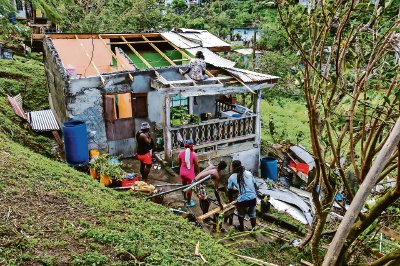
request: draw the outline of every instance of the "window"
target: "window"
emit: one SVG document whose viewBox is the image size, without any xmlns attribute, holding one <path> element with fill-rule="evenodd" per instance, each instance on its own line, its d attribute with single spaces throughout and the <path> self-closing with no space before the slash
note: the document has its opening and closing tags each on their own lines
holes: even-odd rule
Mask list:
<svg viewBox="0 0 400 266">
<path fill-rule="evenodd" d="M 178 107 L 187 108 L 188 110 L 189 102 L 189 98 L 187 97 L 177 96 L 175 96 L 171 98 L 171 107 Z"/>
<path fill-rule="evenodd" d="M 147 93 L 133 93 L 132 96 L 132 104 L 134 116 L 136 118 L 147 118 L 148 116 L 148 110 L 147 97 Z"/>
<path fill-rule="evenodd" d="M 16 9 L 19 11 L 23 11 L 24 10 L 23 1 L 21 0 L 16 0 Z"/>
</svg>

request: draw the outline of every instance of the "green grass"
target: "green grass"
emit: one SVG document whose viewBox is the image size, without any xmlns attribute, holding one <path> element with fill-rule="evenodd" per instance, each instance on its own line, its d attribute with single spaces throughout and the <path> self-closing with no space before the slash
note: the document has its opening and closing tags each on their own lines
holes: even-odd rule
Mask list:
<svg viewBox="0 0 400 266">
<path fill-rule="evenodd" d="M 122 193 L 106 188 L 86 175 L 73 169 L 62 163 L 51 160 L 7 139 L 1 133 L 0 138 L 0 151 L 1 155 L 0 166 L 1 178 L 0 212 L 8 217 L 6 223 L 3 218 L 0 223 L 0 264 L 7 262 L 10 265 L 19 265 L 46 261 L 50 264 L 58 264 L 64 262 L 72 262 L 77 265 L 95 264 L 100 265 L 126 265 L 138 260 L 157 265 L 183 265 L 185 260 L 190 260 L 199 265 L 202 261 L 193 255 L 196 243 L 200 240 L 201 252 L 212 265 L 224 264 L 228 260 L 230 265 L 236 265 L 240 263 L 233 259 L 226 248 L 216 243 L 215 239 L 185 220 L 176 216 L 166 208 L 148 201 L 136 194 Z"/>
<path fill-rule="evenodd" d="M 307 110 L 304 101 L 300 96 L 299 99 L 276 95 L 272 93 L 266 92 L 267 96 L 262 100 L 261 105 L 262 133 L 262 140 L 269 144 L 278 143 L 287 140 L 295 144 L 299 143 L 311 152 L 310 134 L 308 124 Z M 273 134 L 270 134 L 272 130 Z"/>
<path fill-rule="evenodd" d="M 44 72 L 43 65 L 40 61 L 16 56 L 16 60 L 12 61 L 8 60 L 0 60 L 0 132 L 12 140 L 30 148 L 35 151 L 48 157 L 58 158 L 54 148 L 56 145 L 53 139 L 44 134 L 41 134 L 31 131 L 28 122 L 15 115 L 13 110 L 7 100 L 6 95 L 14 96 L 20 92 L 23 99 L 23 107 L 25 112 L 35 110 L 39 110 L 49 108 L 48 99 L 48 94 L 46 86 L 46 80 Z"/>
</svg>

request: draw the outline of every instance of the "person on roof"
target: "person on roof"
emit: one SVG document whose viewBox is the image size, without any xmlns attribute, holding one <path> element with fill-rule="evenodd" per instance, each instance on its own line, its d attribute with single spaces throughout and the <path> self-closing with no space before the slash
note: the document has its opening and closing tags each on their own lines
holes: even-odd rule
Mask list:
<svg viewBox="0 0 400 266">
<path fill-rule="evenodd" d="M 193 148 L 194 146 L 192 140 L 186 140 L 184 143 L 185 150 L 179 153 L 178 160 L 178 164 L 180 168 L 180 177 L 183 185 L 187 185 L 192 183 L 192 181 L 199 172 L 199 167 L 197 155 L 195 153 Z M 193 207 L 195 204 L 193 200 L 191 200 L 192 193 L 191 189 L 184 194 L 184 200 L 188 207 Z"/>
<path fill-rule="evenodd" d="M 140 171 L 142 178 L 143 181 L 147 181 L 148 175 L 149 175 L 152 163 L 152 156 L 151 151 L 154 147 L 154 143 L 150 135 L 150 126 L 148 122 L 143 122 L 141 125 L 141 129 L 136 133 L 137 147 L 137 153 L 136 155 L 140 162 Z"/>
<path fill-rule="evenodd" d="M 189 65 L 187 70 L 183 72 L 183 75 L 189 73 L 189 75 L 193 80 L 200 81 L 208 78 L 209 77 L 205 74 L 206 70 L 206 64 L 204 55 L 201 51 L 197 51 L 195 58 L 190 61 Z"/>
</svg>

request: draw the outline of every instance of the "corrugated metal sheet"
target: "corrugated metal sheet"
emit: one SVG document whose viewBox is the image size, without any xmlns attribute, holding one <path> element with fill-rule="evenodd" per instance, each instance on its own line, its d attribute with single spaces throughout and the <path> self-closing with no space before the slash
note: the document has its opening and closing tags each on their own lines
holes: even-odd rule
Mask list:
<svg viewBox="0 0 400 266">
<path fill-rule="evenodd" d="M 202 47 L 208 48 L 219 47 L 230 47 L 230 44 L 226 43 L 216 36 L 212 34 L 207 31 L 200 31 L 202 32 L 192 33 L 179 33 L 179 35 L 180 35 L 191 41 L 198 43 L 200 43 Z"/>
<path fill-rule="evenodd" d="M 205 61 L 208 63 L 218 67 L 234 67 L 235 63 L 235 62 L 229 60 L 222 57 L 221 57 L 208 49 L 206 48 L 199 47 L 195 48 L 191 48 L 187 49 L 191 54 L 195 55 L 197 52 L 198 51 L 202 51 L 205 57 Z"/>
<path fill-rule="evenodd" d="M 186 29 L 182 28 L 175 32 L 167 32 L 161 33 L 162 36 L 172 43 L 180 48 L 185 49 L 199 47 L 211 48 L 220 47 L 229 47 L 231 45 L 221 40 L 221 39 L 205 30 L 198 30 Z"/>
<path fill-rule="evenodd" d="M 49 131 L 58 130 L 60 129 L 52 111 L 50 110 L 42 110 L 40 111 L 33 111 L 28 113 L 31 126 L 33 130 L 38 131 Z"/>
<path fill-rule="evenodd" d="M 176 46 L 182 49 L 186 49 L 190 48 L 199 47 L 200 45 L 200 44 L 193 42 L 185 38 L 174 32 L 165 32 L 160 34 L 170 42 L 174 44 Z"/>
<path fill-rule="evenodd" d="M 280 78 L 279 77 L 265 74 L 263 74 L 247 70 L 231 67 L 224 67 L 225 70 L 242 81 L 246 83 L 247 82 L 255 82 L 272 81 L 276 81 Z"/>
<path fill-rule="evenodd" d="M 19 94 L 14 97 L 8 96 L 7 95 L 8 100 L 12 107 L 15 113 L 22 118 L 26 120 L 27 120 L 27 116 L 22 107 L 22 96 Z"/>
<path fill-rule="evenodd" d="M 249 48 L 243 48 L 245 49 L 240 49 L 234 50 L 234 52 L 244 55 L 249 55 L 253 54 L 253 49 Z M 262 52 L 258 50 L 256 50 L 255 53 L 258 54 L 262 54 Z"/>
</svg>

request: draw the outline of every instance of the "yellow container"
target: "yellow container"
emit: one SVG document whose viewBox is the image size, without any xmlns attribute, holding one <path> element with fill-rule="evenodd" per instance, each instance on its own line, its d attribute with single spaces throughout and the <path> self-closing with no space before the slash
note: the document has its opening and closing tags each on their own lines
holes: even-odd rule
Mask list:
<svg viewBox="0 0 400 266">
<path fill-rule="evenodd" d="M 100 155 L 100 151 L 96 149 L 92 149 L 89 151 L 90 159 L 96 158 Z"/>
<path fill-rule="evenodd" d="M 111 183 L 111 179 L 107 176 L 103 176 L 102 174 L 100 178 L 100 183 L 104 184 L 105 186 L 109 186 Z"/>
</svg>

